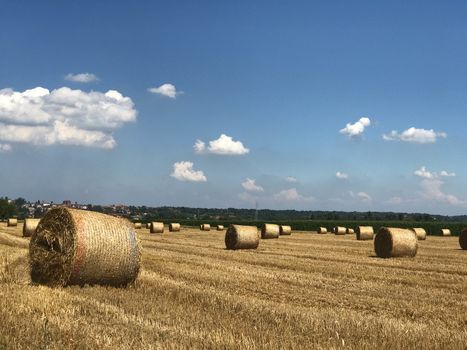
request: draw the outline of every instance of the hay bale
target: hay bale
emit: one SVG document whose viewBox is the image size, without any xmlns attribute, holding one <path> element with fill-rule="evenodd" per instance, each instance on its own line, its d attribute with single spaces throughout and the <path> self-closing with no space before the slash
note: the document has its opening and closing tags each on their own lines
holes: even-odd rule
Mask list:
<svg viewBox="0 0 467 350">
<path fill-rule="evenodd" d="M 139 222 L 135 223 L 134 224 L 134 228 L 137 229 L 141 229 L 142 228 L 142 224 Z"/>
<path fill-rule="evenodd" d="M 261 238 L 263 239 L 278 238 L 280 234 L 280 229 L 279 225 L 275 224 L 268 224 L 266 223 L 262 225 L 261 232 Z"/>
<path fill-rule="evenodd" d="M 181 225 L 178 223 L 170 223 L 169 226 L 169 231 L 172 232 L 179 232 L 181 228 Z"/>
<path fill-rule="evenodd" d="M 467 228 L 464 228 L 460 233 L 459 238 L 459 242 L 461 249 L 466 250 L 467 250 Z"/>
<path fill-rule="evenodd" d="M 413 257 L 417 254 L 418 244 L 416 233 L 409 229 L 393 228 L 388 228 L 382 227 L 376 235 L 374 242 L 374 248 L 377 256 L 382 258 L 399 257 Z"/>
<path fill-rule="evenodd" d="M 150 231 L 150 233 L 163 233 L 164 231 L 164 223 L 162 222 L 151 222 Z"/>
<path fill-rule="evenodd" d="M 441 229 L 440 231 L 440 235 L 443 236 L 451 236 L 451 232 L 450 229 Z"/>
<path fill-rule="evenodd" d="M 37 227 L 40 221 L 40 219 L 26 218 L 28 219 L 25 219 L 23 227 L 23 237 L 31 237 L 36 230 Z"/>
<path fill-rule="evenodd" d="M 217 231 L 223 231 L 224 230 L 224 226 L 222 225 L 217 225 Z"/>
<path fill-rule="evenodd" d="M 126 285 L 136 280 L 140 267 L 140 250 L 133 225 L 126 220 L 91 211 L 86 211 L 61 207 L 50 209 L 41 220 L 30 241 L 29 252 L 31 271 L 31 278 L 33 282 L 54 286 L 97 284 L 117 286 Z"/>
<path fill-rule="evenodd" d="M 357 226 L 356 231 L 356 236 L 357 240 L 372 240 L 374 235 L 374 231 L 372 226 Z"/>
<path fill-rule="evenodd" d="M 18 223 L 18 220 L 15 218 L 10 218 L 8 219 L 7 220 L 7 227 L 16 227 Z"/>
<path fill-rule="evenodd" d="M 426 236 L 427 236 L 425 229 L 421 228 L 411 228 L 411 229 L 415 234 L 418 240 L 426 240 Z"/>
<path fill-rule="evenodd" d="M 291 235 L 292 230 L 291 227 L 292 226 L 286 225 L 281 225 L 280 228 L 280 235 Z"/>
<path fill-rule="evenodd" d="M 204 231 L 210 231 L 211 227 L 210 224 L 201 224 L 200 227 L 201 230 Z"/>
<path fill-rule="evenodd" d="M 345 227 L 336 226 L 335 228 L 334 226 L 334 234 L 337 235 L 345 235 L 347 230 L 346 229 Z"/>
<path fill-rule="evenodd" d="M 230 225 L 226 232 L 225 241 L 226 249 L 232 250 L 243 249 L 256 249 L 259 244 L 259 236 L 257 226 L 231 225 Z"/>
<path fill-rule="evenodd" d="M 346 230 L 346 234 L 354 234 L 355 233 L 354 229 L 350 228 L 347 228 Z"/>
<path fill-rule="evenodd" d="M 319 227 L 318 231 L 317 232 L 317 233 L 322 234 L 327 234 L 327 228 L 325 227 Z"/>
</svg>

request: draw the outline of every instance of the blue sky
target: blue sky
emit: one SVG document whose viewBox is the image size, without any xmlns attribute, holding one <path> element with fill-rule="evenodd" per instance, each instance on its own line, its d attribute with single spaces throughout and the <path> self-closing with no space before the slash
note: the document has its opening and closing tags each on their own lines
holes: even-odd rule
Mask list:
<svg viewBox="0 0 467 350">
<path fill-rule="evenodd" d="M 256 199 L 262 209 L 380 210 L 458 214 L 467 212 L 466 162 L 467 66 L 467 4 L 463 1 L 327 1 L 145 2 L 115 1 L 85 2 L 2 2 L 0 16 L 0 195 L 59 201 L 70 199 L 80 202 L 213 207 L 253 207 Z"/>
</svg>

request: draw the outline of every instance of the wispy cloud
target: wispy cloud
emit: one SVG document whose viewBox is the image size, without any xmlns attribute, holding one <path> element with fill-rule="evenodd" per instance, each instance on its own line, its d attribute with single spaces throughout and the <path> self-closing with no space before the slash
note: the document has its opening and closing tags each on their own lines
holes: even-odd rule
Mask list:
<svg viewBox="0 0 467 350">
<path fill-rule="evenodd" d="M 349 191 L 349 195 L 353 198 L 354 198 L 358 199 L 364 202 L 368 202 L 372 201 L 372 197 L 367 193 L 362 191 L 360 192 L 354 193 L 353 191 Z"/>
<path fill-rule="evenodd" d="M 435 143 L 438 138 L 446 138 L 447 134 L 444 132 L 438 132 L 431 129 L 421 129 L 412 127 L 400 133 L 398 131 L 394 130 L 387 134 L 383 134 L 383 139 L 387 141 L 399 141 L 415 143 L 424 144 Z"/>
<path fill-rule="evenodd" d="M 222 133 L 219 138 L 215 140 L 209 141 L 209 145 L 207 148 L 205 143 L 201 140 L 197 140 L 193 147 L 196 154 L 206 154 L 229 155 L 243 155 L 249 153 L 249 149 L 245 147 L 241 141 L 234 141 L 233 138 Z"/>
<path fill-rule="evenodd" d="M 347 180 L 349 177 L 349 175 L 343 172 L 337 171 L 336 173 L 336 177 L 339 179 L 343 180 Z"/>
<path fill-rule="evenodd" d="M 297 178 L 296 178 L 292 176 L 288 176 L 287 178 L 286 176 L 286 181 L 291 183 L 295 183 L 298 182 Z"/>
<path fill-rule="evenodd" d="M 91 73 L 84 73 L 74 74 L 70 73 L 65 76 L 65 80 L 73 82 L 84 83 L 88 83 L 98 81 L 99 79 L 97 76 Z"/>
<path fill-rule="evenodd" d="M 362 117 L 356 122 L 352 124 L 351 123 L 347 123 L 345 127 L 339 131 L 341 134 L 345 134 L 351 138 L 357 138 L 361 137 L 364 132 L 366 127 L 370 126 L 371 122 L 369 118 L 367 117 Z"/>
<path fill-rule="evenodd" d="M 50 91 L 41 86 L 21 92 L 5 89 L 0 90 L 0 141 L 26 143 L 37 145 L 70 145 L 94 147 L 110 149 L 114 148 L 116 144 L 112 131 L 121 127 L 126 123 L 135 121 L 137 113 L 131 98 L 125 97 L 117 91 L 111 89 L 105 93 L 92 91 L 86 92 L 65 87 Z"/>
<path fill-rule="evenodd" d="M 312 197 L 306 197 L 298 193 L 297 189 L 295 188 L 291 188 L 289 189 L 283 190 L 275 194 L 274 197 L 277 201 L 294 202 L 304 201 L 307 202 L 312 201 L 315 199 Z"/>
<path fill-rule="evenodd" d="M 183 92 L 181 91 L 177 91 L 176 87 L 174 85 L 169 83 L 164 83 L 166 84 L 163 84 L 158 87 L 149 88 L 148 91 L 152 93 L 159 94 L 159 95 L 174 99 L 179 95 L 183 94 Z"/>
<path fill-rule="evenodd" d="M 247 178 L 244 182 L 241 183 L 242 187 L 247 191 L 252 192 L 263 192 L 264 190 L 262 186 L 256 184 L 256 180 L 254 179 Z"/>
<path fill-rule="evenodd" d="M 0 153 L 6 153 L 11 151 L 12 149 L 11 145 L 9 144 L 4 144 L 0 143 Z"/>
<path fill-rule="evenodd" d="M 206 176 L 204 175 L 203 171 L 198 170 L 194 170 L 193 167 L 194 166 L 193 162 L 187 161 L 180 161 L 182 162 L 177 162 L 173 164 L 173 171 L 171 176 L 180 181 L 199 182 L 206 182 L 207 180 Z"/>
<path fill-rule="evenodd" d="M 442 170 L 439 174 L 435 172 L 429 172 L 425 166 L 422 166 L 421 168 L 414 171 L 414 175 L 415 175 L 422 178 L 429 179 L 433 179 L 441 177 L 454 177 L 457 175 L 453 172 L 449 172 L 445 170 Z"/>
</svg>

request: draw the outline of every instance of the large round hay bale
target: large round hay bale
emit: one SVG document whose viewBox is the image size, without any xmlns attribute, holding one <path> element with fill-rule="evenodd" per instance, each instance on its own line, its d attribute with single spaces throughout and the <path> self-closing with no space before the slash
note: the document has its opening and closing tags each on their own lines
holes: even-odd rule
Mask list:
<svg viewBox="0 0 467 350">
<path fill-rule="evenodd" d="M 347 230 L 346 229 L 345 227 L 336 226 L 335 228 L 334 226 L 334 234 L 337 235 L 345 235 Z"/>
<path fill-rule="evenodd" d="M 421 228 L 411 228 L 411 229 L 415 234 L 418 240 L 426 240 L 427 235 L 425 229 Z"/>
<path fill-rule="evenodd" d="M 292 230 L 291 226 L 287 225 L 281 225 L 280 228 L 280 235 L 291 235 L 292 231 Z"/>
<path fill-rule="evenodd" d="M 201 230 L 204 231 L 210 231 L 211 227 L 210 224 L 201 224 L 200 227 Z"/>
<path fill-rule="evenodd" d="M 150 231 L 150 233 L 163 233 L 164 231 L 164 223 L 162 222 L 151 222 Z"/>
<path fill-rule="evenodd" d="M 262 225 L 261 232 L 261 238 L 263 239 L 278 238 L 280 234 L 280 229 L 279 225 L 275 224 L 268 224 L 266 223 Z"/>
<path fill-rule="evenodd" d="M 374 242 L 374 248 L 377 256 L 382 258 L 399 257 L 413 257 L 417 254 L 418 244 L 418 240 L 415 233 L 411 229 L 391 228 L 382 227 L 376 235 Z"/>
<path fill-rule="evenodd" d="M 18 220 L 15 218 L 9 218 L 7 221 L 7 227 L 16 227 L 18 223 Z"/>
<path fill-rule="evenodd" d="M 374 231 L 372 226 L 357 226 L 356 231 L 356 236 L 357 240 L 372 240 L 374 235 Z"/>
<path fill-rule="evenodd" d="M 40 221 L 40 219 L 26 218 L 24 222 L 23 229 L 23 237 L 31 237 L 35 231 Z"/>
<path fill-rule="evenodd" d="M 441 229 L 440 231 L 440 235 L 443 236 L 451 236 L 451 232 L 450 229 Z"/>
<path fill-rule="evenodd" d="M 224 230 L 224 226 L 222 225 L 217 225 L 217 231 L 223 231 Z"/>
<path fill-rule="evenodd" d="M 170 223 L 169 226 L 169 231 L 172 232 L 179 232 L 181 228 L 181 227 L 180 223 Z"/>
<path fill-rule="evenodd" d="M 461 247 L 463 250 L 467 250 L 467 228 L 463 228 L 465 229 L 461 230 L 459 237 L 459 243 Z"/>
<path fill-rule="evenodd" d="M 225 241 L 226 249 L 236 250 L 239 249 L 256 249 L 259 244 L 259 236 L 257 226 L 231 225 L 230 225 L 226 232 Z"/>
<path fill-rule="evenodd" d="M 135 223 L 134 224 L 134 228 L 137 229 L 141 229 L 142 228 L 142 224 L 139 222 Z"/>
<path fill-rule="evenodd" d="M 319 227 L 318 231 L 317 232 L 317 233 L 322 234 L 326 234 L 327 232 L 327 228 L 325 227 Z"/>
<path fill-rule="evenodd" d="M 29 253 L 31 269 L 31 278 L 33 282 L 54 286 L 96 284 L 119 286 L 133 282 L 137 277 L 140 267 L 140 251 L 134 227 L 129 221 L 99 213 L 61 207 L 50 209 L 41 220 L 30 242 Z"/>
<path fill-rule="evenodd" d="M 346 228 L 346 234 L 354 234 L 355 233 L 354 229 L 350 228 Z"/>
</svg>

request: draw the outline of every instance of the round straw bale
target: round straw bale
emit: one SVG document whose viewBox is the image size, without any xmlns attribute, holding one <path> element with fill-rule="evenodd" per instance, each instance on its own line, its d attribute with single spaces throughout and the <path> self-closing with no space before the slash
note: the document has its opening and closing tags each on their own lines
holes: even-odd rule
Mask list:
<svg viewBox="0 0 467 350">
<path fill-rule="evenodd" d="M 7 227 L 13 227 L 17 226 L 18 222 L 19 221 L 15 218 L 9 218 L 7 221 Z"/>
<path fill-rule="evenodd" d="M 345 235 L 346 233 L 346 228 L 344 227 L 343 227 L 338 226 L 334 227 L 334 234 L 337 235 Z"/>
<path fill-rule="evenodd" d="M 164 223 L 162 222 L 151 222 L 150 233 L 163 233 L 164 231 Z"/>
<path fill-rule="evenodd" d="M 325 227 L 319 227 L 318 231 L 316 231 L 320 234 L 326 234 L 327 232 L 327 228 Z"/>
<path fill-rule="evenodd" d="M 172 232 L 179 232 L 181 228 L 181 225 L 178 223 L 170 223 L 169 226 L 169 231 Z"/>
<path fill-rule="evenodd" d="M 137 277 L 140 267 L 140 251 L 134 227 L 126 220 L 91 211 L 86 211 L 62 207 L 58 207 L 48 211 L 41 220 L 30 241 L 29 252 L 31 271 L 31 278 L 33 282 L 54 286 L 96 284 L 120 286 L 133 282 Z"/>
<path fill-rule="evenodd" d="M 440 231 L 440 235 L 443 236 L 451 236 L 451 232 L 450 229 L 441 229 Z"/>
<path fill-rule="evenodd" d="M 139 222 L 135 223 L 134 224 L 134 228 L 137 229 L 141 229 L 142 228 L 142 224 Z"/>
<path fill-rule="evenodd" d="M 411 228 L 411 229 L 415 234 L 418 240 L 426 240 L 426 236 L 427 236 L 425 229 L 421 228 Z"/>
<path fill-rule="evenodd" d="M 280 229 L 279 225 L 275 224 L 268 224 L 266 223 L 262 225 L 261 232 L 261 238 L 264 239 L 274 238 L 278 238 L 280 234 Z"/>
<path fill-rule="evenodd" d="M 393 228 L 388 228 L 382 227 L 377 234 L 374 240 L 374 248 L 377 256 L 382 258 L 399 257 L 413 257 L 417 254 L 418 242 L 415 232 L 409 229 Z"/>
<path fill-rule="evenodd" d="M 465 229 L 461 230 L 459 237 L 459 243 L 461 247 L 461 249 L 466 250 L 467 250 L 467 228 L 463 228 Z"/>
<path fill-rule="evenodd" d="M 374 231 L 372 226 L 357 226 L 356 231 L 356 236 L 357 240 L 372 240 L 374 235 Z"/>
<path fill-rule="evenodd" d="M 291 226 L 287 225 L 281 225 L 280 228 L 280 235 L 291 235 L 292 231 Z"/>
<path fill-rule="evenodd" d="M 346 230 L 346 234 L 354 234 L 355 233 L 354 229 L 350 228 L 347 228 Z"/>
<path fill-rule="evenodd" d="M 257 226 L 231 225 L 230 225 L 226 232 L 225 239 L 226 249 L 234 250 L 239 249 L 256 249 L 259 244 L 259 236 Z"/>
<path fill-rule="evenodd" d="M 31 237 L 35 231 L 40 221 L 40 219 L 26 218 L 24 222 L 23 229 L 23 237 Z"/>
<path fill-rule="evenodd" d="M 201 230 L 204 231 L 210 231 L 211 227 L 210 228 L 210 224 L 202 224 L 201 226 Z"/>
<path fill-rule="evenodd" d="M 224 226 L 222 225 L 217 225 L 217 231 L 223 231 L 224 230 Z"/>
</svg>

